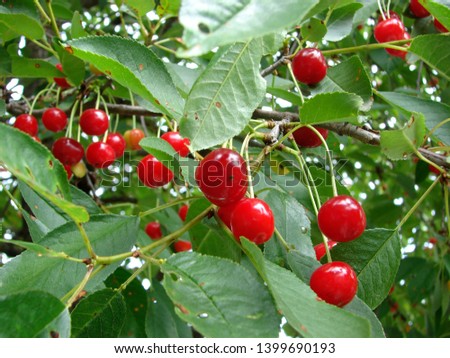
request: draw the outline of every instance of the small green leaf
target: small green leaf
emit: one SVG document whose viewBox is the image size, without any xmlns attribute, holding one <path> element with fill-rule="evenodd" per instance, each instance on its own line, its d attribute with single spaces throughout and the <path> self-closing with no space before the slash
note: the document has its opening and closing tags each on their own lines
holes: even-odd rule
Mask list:
<svg viewBox="0 0 450 358">
<path fill-rule="evenodd" d="M 317 124 L 329 122 L 343 122 L 358 123 L 358 111 L 363 104 L 363 100 L 360 96 L 350 93 L 345 93 L 336 92 L 332 93 L 328 93 L 318 94 L 306 102 L 300 110 L 300 114 L 301 122 L 307 124 Z"/>
<path fill-rule="evenodd" d="M 119 336 L 125 338 L 145 338 L 147 337 L 145 333 L 147 305 L 147 293 L 142 285 L 140 280 L 135 279 L 130 282 L 122 292 L 122 295 L 125 301 L 127 312 L 125 316 L 125 322 Z M 115 289 L 117 289 L 131 277 L 131 273 L 123 267 L 119 267 L 105 282 L 105 286 Z M 152 281 L 152 286 L 155 284 Z"/>
<path fill-rule="evenodd" d="M 144 0 L 146 1 L 138 0 L 124 0 L 127 6 L 129 7 L 140 16 L 142 17 L 143 16 L 147 13 L 154 9 L 156 3 L 152 0 Z"/>
<path fill-rule="evenodd" d="M 274 215 L 276 228 L 282 237 L 293 250 L 296 250 L 307 256 L 313 257 L 315 256 L 310 237 L 310 222 L 306 214 L 304 207 L 294 198 L 286 193 L 283 193 L 276 190 L 269 190 L 262 193 L 259 198 L 263 199 L 270 207 Z M 272 261 L 282 263 L 278 260 L 286 261 L 286 249 L 280 243 L 276 236 L 265 244 L 264 255 Z"/>
<path fill-rule="evenodd" d="M 192 149 L 197 150 L 208 148 L 221 143 L 240 133 L 249 121 L 254 110 L 260 104 L 265 92 L 265 82 L 259 73 L 259 64 L 262 56 L 261 39 L 245 43 L 238 43 L 223 51 L 217 53 L 206 69 L 195 83 L 189 95 L 185 108 L 185 118 L 181 121 L 180 128 L 182 136 L 190 138 Z"/>
<path fill-rule="evenodd" d="M 278 309 L 283 315 L 291 326 L 303 336 L 307 338 L 312 337 L 316 338 L 325 337 L 370 337 L 370 326 L 368 321 L 360 317 L 335 306 L 327 304 L 323 301 L 318 301 L 315 293 L 303 282 L 291 272 L 264 259 L 261 252 L 257 246 L 244 238 L 240 240 L 244 250 L 261 276 L 267 284 L 275 300 Z"/>
<path fill-rule="evenodd" d="M 166 293 L 163 287 L 158 281 L 154 280 L 148 294 L 149 297 L 147 314 L 145 318 L 146 326 L 146 333 L 149 338 L 192 338 L 192 329 L 176 315 L 174 305 Z"/>
<path fill-rule="evenodd" d="M 426 63 L 440 72 L 445 77 L 450 81 L 450 56 L 446 55 L 445 56 L 441 49 L 450 47 L 450 37 L 443 34 L 441 35 L 428 35 L 418 36 L 414 38 L 409 47 L 409 51 L 419 56 Z"/>
<path fill-rule="evenodd" d="M 177 121 L 182 115 L 184 102 L 177 90 L 170 75 L 163 62 L 155 53 L 138 42 L 130 39 L 122 38 L 115 36 L 94 36 L 76 39 L 68 42 L 70 48 L 74 55 L 92 64 L 102 72 L 108 75 L 122 85 L 153 104 L 164 113 L 174 117 Z"/>
<path fill-rule="evenodd" d="M 6 49 L 2 47 L 0 47 L 0 75 L 3 76 L 10 76 L 12 73 L 12 68 L 11 70 L 12 65 L 12 61 L 10 55 Z M 1 22 L 0 24 L 0 35 L 2 31 L 1 26 Z M 4 116 L 4 111 L 2 114 L 1 112 L 0 116 Z"/>
<path fill-rule="evenodd" d="M 334 10 L 331 15 L 327 24 L 327 33 L 325 36 L 326 41 L 336 42 L 341 40 L 348 36 L 352 32 L 353 26 L 353 21 L 355 14 L 363 5 L 359 3 L 352 3 L 347 5 L 340 7 Z"/>
<path fill-rule="evenodd" d="M 425 121 L 423 115 L 416 113 L 411 118 L 408 124 L 407 123 L 403 129 L 396 130 L 384 131 L 381 134 L 380 143 L 383 153 L 393 160 L 401 160 L 407 158 L 409 155 L 414 153 L 422 144 L 425 134 Z"/>
<path fill-rule="evenodd" d="M 7 0 L 0 3 L 0 23 L 7 27 L 11 31 L 17 34 L 16 38 L 21 35 L 31 39 L 37 40 L 44 37 L 44 30 L 39 19 L 39 16 L 33 0 L 23 0 L 19 1 Z"/>
<path fill-rule="evenodd" d="M 72 322 L 72 330 L 71 337 L 80 338 L 114 338 L 118 337 L 123 325 L 125 321 L 126 307 L 122 294 L 111 289 L 103 289 L 88 296 L 79 303 L 71 314 Z"/>
<path fill-rule="evenodd" d="M 55 337 L 66 338 L 70 337 L 70 329 L 71 329 L 69 313 L 64 304 L 55 297 L 45 292 L 37 291 L 27 291 L 22 293 L 0 296 L 0 327 L 0 338 L 33 338 L 37 337 L 44 338 L 50 338 Z"/>
<path fill-rule="evenodd" d="M 312 91 L 313 94 L 319 93 L 336 92 L 345 92 L 357 94 L 359 96 L 364 100 L 364 104 L 360 109 L 364 111 L 369 110 L 373 101 L 372 94 L 372 86 L 368 75 L 363 65 L 359 56 L 353 56 L 335 66 L 328 68 L 327 75 Z"/>
<path fill-rule="evenodd" d="M 85 222 L 89 219 L 89 215 L 85 209 L 70 202 L 70 196 L 69 185 L 64 167 L 51 153 L 47 148 L 33 140 L 30 136 L 10 126 L 4 124 L 0 124 L 0 159 L 0 163 L 3 163 L 11 173 L 31 187 L 35 191 L 61 209 L 74 220 L 80 222 Z M 18 157 L 17 153 L 22 153 Z"/>
<path fill-rule="evenodd" d="M 365 301 L 370 308 L 374 309 L 384 300 L 393 284 L 400 264 L 401 255 L 400 246 L 400 241 L 397 232 L 393 230 L 381 229 L 371 229 L 366 231 L 357 239 L 350 242 L 340 243 L 333 248 L 332 260 L 347 262 L 355 271 L 358 277 L 359 284 L 358 291 L 358 297 Z"/>
<path fill-rule="evenodd" d="M 285 0 L 282 5 L 270 0 L 222 0 L 212 3 L 208 0 L 184 0 L 181 7 L 179 17 L 184 29 L 184 40 L 189 49 L 181 54 L 187 57 L 197 56 L 207 52 L 218 46 L 246 40 L 286 29 L 293 25 L 300 23 L 308 11 L 316 4 L 318 0 Z"/>
<path fill-rule="evenodd" d="M 413 112 L 422 113 L 425 117 L 426 123 L 426 127 L 430 130 L 446 119 L 450 117 L 450 106 L 445 104 L 425 99 L 415 97 L 399 93 L 391 92 L 377 92 L 384 100 L 393 105 L 402 109 L 411 115 Z M 450 123 L 446 123 L 435 131 L 433 134 L 446 144 L 450 146 Z"/>
<path fill-rule="evenodd" d="M 140 141 L 139 145 L 145 150 L 152 155 L 175 173 L 177 173 L 177 168 L 179 168 L 179 163 L 175 157 L 176 153 L 172 146 L 166 141 L 160 138 L 150 137 L 146 137 Z"/>
<path fill-rule="evenodd" d="M 193 325 L 196 330 L 206 337 L 277 337 L 279 329 L 279 319 L 268 291 L 262 282 L 255 280 L 252 274 L 242 266 L 225 259 L 209 256 L 203 256 L 193 252 L 181 253 L 171 256 L 162 267 L 164 278 L 163 284 L 168 295 L 177 307 L 176 312 L 180 318 Z"/>
<path fill-rule="evenodd" d="M 56 77 L 61 76 L 61 72 L 58 71 L 55 66 L 47 61 L 36 59 L 32 59 L 15 56 L 11 58 L 12 60 L 12 73 L 15 77 L 24 78 L 39 78 Z"/>
<path fill-rule="evenodd" d="M 86 273 L 86 265 L 61 258 L 38 256 L 30 251 L 26 251 L 5 266 L 0 268 L 0 294 L 9 294 L 31 289 L 37 289 L 48 292 L 58 297 L 62 297 L 80 283 Z M 115 215 L 94 215 L 89 222 L 83 225 L 96 254 L 100 256 L 108 256 L 123 253 L 129 251 L 135 243 L 138 231 L 138 218 Z M 47 247 L 56 252 L 64 252 L 68 255 L 82 259 L 89 257 L 78 228 L 73 222 L 69 222 L 46 234 L 38 244 Z M 89 291 L 96 287 L 119 266 L 120 261 L 107 266 L 91 278 L 86 288 Z"/>
<path fill-rule="evenodd" d="M 75 11 L 72 18 L 71 27 L 71 33 L 72 39 L 74 39 L 87 36 L 88 34 L 84 29 L 82 23 L 82 18 L 79 12 Z"/>
<path fill-rule="evenodd" d="M 271 55 L 276 53 L 282 46 L 284 38 L 283 34 L 280 32 L 276 32 L 271 34 L 265 35 L 262 39 L 263 51 L 263 55 Z"/>
<path fill-rule="evenodd" d="M 355 297 L 350 303 L 346 305 L 343 309 L 349 312 L 351 312 L 359 316 L 366 318 L 369 322 L 371 326 L 371 338 L 385 338 L 384 331 L 380 321 L 375 314 L 359 297 Z"/>
<path fill-rule="evenodd" d="M 301 31 L 302 37 L 306 40 L 313 42 L 316 42 L 321 41 L 327 32 L 327 28 L 323 21 L 316 18 L 311 18 L 307 24 L 306 24 L 301 27 Z"/>
</svg>

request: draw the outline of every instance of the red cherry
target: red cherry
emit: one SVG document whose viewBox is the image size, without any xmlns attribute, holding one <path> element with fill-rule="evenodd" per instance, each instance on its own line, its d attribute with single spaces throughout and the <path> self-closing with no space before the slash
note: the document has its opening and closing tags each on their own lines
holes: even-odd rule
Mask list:
<svg viewBox="0 0 450 358">
<path fill-rule="evenodd" d="M 261 244 L 269 240 L 272 236 L 275 227 L 273 214 L 268 204 L 261 200 L 256 198 L 248 198 L 240 201 L 233 210 L 231 217 L 231 230 L 238 242 L 241 236 L 245 237 L 249 240 L 257 244 Z"/>
<path fill-rule="evenodd" d="M 430 172 L 434 173 L 436 175 L 440 175 L 441 173 L 438 169 L 430 164 L 428 166 Z"/>
<path fill-rule="evenodd" d="M 434 25 L 436 30 L 442 33 L 446 33 L 450 31 L 440 22 L 435 18 L 434 19 Z"/>
<path fill-rule="evenodd" d="M 360 236 L 366 228 L 366 217 L 363 209 L 359 203 L 352 197 L 345 195 L 340 195 L 330 199 L 323 204 L 319 210 L 318 215 L 318 224 L 321 231 L 328 239 L 338 242 L 345 242 L 353 240 Z"/>
<path fill-rule="evenodd" d="M 217 212 L 217 213 L 219 217 L 226 226 L 231 230 L 231 217 L 235 207 L 241 202 L 239 201 L 234 203 L 220 207 L 219 208 Z"/>
<path fill-rule="evenodd" d="M 192 245 L 189 241 L 179 240 L 173 244 L 175 252 L 177 252 L 188 251 L 192 249 Z"/>
<path fill-rule="evenodd" d="M 310 148 L 317 147 L 323 144 L 318 135 L 312 130 L 306 126 L 300 128 L 293 132 L 294 139 L 297 144 L 301 147 Z M 314 126 L 314 127 L 322 136 L 326 140 L 328 136 L 328 130 L 323 128 Z"/>
<path fill-rule="evenodd" d="M 327 64 L 325 59 L 321 51 L 315 48 L 306 48 L 299 51 L 296 55 L 292 61 L 292 66 L 294 75 L 297 80 L 302 83 L 309 85 L 313 85 L 318 83 L 326 76 L 327 70 Z"/>
<path fill-rule="evenodd" d="M 189 207 L 188 205 L 183 205 L 179 208 L 178 213 L 178 214 L 182 221 L 185 221 L 187 216 L 187 214 Z"/>
<path fill-rule="evenodd" d="M 72 165 L 78 163 L 82 159 L 84 154 L 84 150 L 81 144 L 75 140 L 67 137 L 63 137 L 56 140 L 53 145 L 52 150 L 53 155 L 64 164 Z"/>
<path fill-rule="evenodd" d="M 428 243 L 433 244 L 431 245 L 436 245 L 438 241 L 435 237 L 431 237 L 428 241 Z"/>
<path fill-rule="evenodd" d="M 37 135 L 38 131 L 38 123 L 37 119 L 33 116 L 29 114 L 20 114 L 20 115 L 16 117 L 16 120 L 13 126 L 18 129 L 28 134 L 33 137 Z"/>
<path fill-rule="evenodd" d="M 178 133 L 180 132 L 167 132 L 161 136 L 161 138 L 168 142 L 173 148 L 181 157 L 185 157 L 190 153 L 189 148 L 186 146 L 191 144 L 189 138 L 184 138 Z"/>
<path fill-rule="evenodd" d="M 80 125 L 83 132 L 89 135 L 102 135 L 108 130 L 109 124 L 109 119 L 107 114 L 103 110 L 91 108 L 86 110 L 81 114 L 80 119 Z"/>
<path fill-rule="evenodd" d="M 316 258 L 319 262 L 326 253 L 325 245 L 324 243 L 320 243 L 314 246 L 314 250 L 316 255 Z M 331 240 L 328 240 L 327 244 L 329 249 L 332 249 L 338 243 Z"/>
<path fill-rule="evenodd" d="M 240 154 L 230 149 L 220 148 L 209 153 L 200 163 L 195 172 L 195 177 L 200 189 L 208 200 L 212 203 L 218 206 L 224 206 L 238 201 L 244 197 L 247 189 L 247 170 L 245 161 Z"/>
<path fill-rule="evenodd" d="M 151 239 L 155 240 L 159 239 L 163 236 L 162 233 L 160 223 L 156 221 L 152 222 L 150 222 L 146 225 L 145 230 L 147 234 Z"/>
<path fill-rule="evenodd" d="M 141 149 L 140 145 L 139 144 L 140 140 L 144 138 L 145 136 L 144 132 L 140 129 L 134 129 L 130 130 L 127 130 L 124 134 L 124 138 L 126 142 L 128 148 L 132 150 L 137 150 Z"/>
<path fill-rule="evenodd" d="M 402 21 L 396 18 L 392 18 L 381 21 L 375 26 L 374 33 L 375 39 L 380 43 L 387 42 L 404 39 L 404 34 L 406 30 Z"/>
<path fill-rule="evenodd" d="M 114 150 L 111 146 L 106 143 L 102 142 L 96 142 L 91 144 L 87 147 L 86 154 L 86 158 L 89 164 L 90 164 L 96 168 L 104 168 L 108 166 L 113 163 L 116 157 Z"/>
<path fill-rule="evenodd" d="M 125 150 L 126 144 L 124 137 L 119 133 L 117 132 L 113 132 L 115 133 L 109 133 L 106 140 L 106 143 L 112 147 L 115 153 L 117 159 L 123 156 Z"/>
<path fill-rule="evenodd" d="M 49 108 L 42 114 L 42 121 L 44 126 L 49 130 L 53 132 L 58 132 L 64 130 L 67 125 L 67 117 L 66 113 L 62 110 L 58 108 Z"/>
<path fill-rule="evenodd" d="M 411 0 L 409 6 L 409 8 L 411 12 L 415 17 L 422 18 L 429 16 L 430 14 L 419 2 L 418 0 Z"/>
<path fill-rule="evenodd" d="M 59 86 L 64 89 L 70 88 L 71 86 L 68 82 L 65 77 L 55 77 L 54 80 L 55 83 Z M 61 72 L 63 72 L 63 69 L 61 64 L 59 62 L 57 65 L 56 63 L 56 68 Z"/>
<path fill-rule="evenodd" d="M 140 180 L 143 184 L 149 187 L 153 188 L 160 187 L 170 182 L 174 178 L 173 172 L 151 154 L 149 154 L 143 158 L 138 165 L 137 169 L 137 173 Z"/>
<path fill-rule="evenodd" d="M 73 175 L 71 168 L 71 166 L 67 164 L 62 165 L 64 166 L 64 170 L 65 168 L 67 175 L 69 181 Z"/>
<path fill-rule="evenodd" d="M 337 261 L 325 264 L 315 270 L 310 279 L 310 287 L 317 295 L 321 299 L 330 304 L 342 307 L 349 303 L 355 297 L 358 287 L 358 282 L 357 277 L 353 269 L 345 262 Z"/>
<path fill-rule="evenodd" d="M 386 52 L 393 56 L 402 58 L 404 60 L 406 57 L 407 51 L 398 50 L 387 48 L 386 47 Z M 405 31 L 403 38 L 405 40 L 410 39 L 411 37 L 409 33 Z M 409 46 L 407 45 L 403 46 L 405 47 Z"/>
</svg>

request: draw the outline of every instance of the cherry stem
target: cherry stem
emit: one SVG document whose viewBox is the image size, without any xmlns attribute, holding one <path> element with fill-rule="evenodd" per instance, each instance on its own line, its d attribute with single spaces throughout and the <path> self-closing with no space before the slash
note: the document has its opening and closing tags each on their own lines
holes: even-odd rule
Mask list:
<svg viewBox="0 0 450 358">
<path fill-rule="evenodd" d="M 59 31 L 55 17 L 53 12 L 52 5 L 52 1 L 51 0 L 47 0 L 47 4 L 52 27 L 57 37 L 61 40 L 61 35 Z"/>
<path fill-rule="evenodd" d="M 96 259 L 97 256 L 96 255 L 91 244 L 83 225 L 83 224 L 76 222 L 75 223 L 79 230 L 85 245 L 89 255 L 92 259 Z"/>
<path fill-rule="evenodd" d="M 117 291 L 120 292 L 124 291 L 127 287 L 135 278 L 139 276 L 139 274 L 146 270 L 149 265 L 153 260 L 147 260 L 144 264 L 136 270 L 134 271 L 132 275 L 117 288 Z"/>
<path fill-rule="evenodd" d="M 73 122 L 78 105 L 80 102 L 81 101 L 77 99 L 74 103 L 74 104 L 71 110 L 68 127 L 66 131 L 66 137 L 72 138 L 72 130 Z"/>
<path fill-rule="evenodd" d="M 390 48 L 404 51 L 408 51 L 405 47 L 399 47 L 412 41 L 412 39 L 406 39 L 404 40 L 400 40 L 388 42 L 367 44 L 358 46 L 328 50 L 322 51 L 323 56 L 329 56 L 339 54 L 351 53 L 356 52 L 369 50 L 383 48 Z"/>
<path fill-rule="evenodd" d="M 38 99 L 45 93 L 52 91 L 53 91 L 52 88 L 49 88 L 47 87 L 45 88 L 39 92 L 37 94 L 33 100 L 33 101 L 30 107 L 29 108 L 29 114 L 32 115 L 33 110 L 36 104 Z M 28 100 L 27 102 L 26 100 L 27 104 L 29 104 Z M 25 98 L 23 95 L 22 98 Z"/>
<path fill-rule="evenodd" d="M 285 240 L 281 234 L 276 227 L 274 231 L 276 237 L 277 237 L 280 242 L 288 252 L 292 250 L 292 249 L 289 245 Z"/>
<path fill-rule="evenodd" d="M 149 210 L 140 213 L 139 216 L 141 218 L 163 210 L 173 206 L 175 206 L 186 201 L 191 200 L 199 199 L 203 197 L 204 196 L 191 196 L 191 197 L 180 199 L 175 200 L 171 202 L 161 205 Z"/>
<path fill-rule="evenodd" d="M 400 222 L 395 229 L 395 231 L 398 231 L 402 226 L 409 218 L 420 205 L 423 201 L 430 193 L 436 185 L 440 182 L 441 176 L 438 176 L 436 179 L 424 193 L 418 200 L 414 205 L 403 218 Z"/>
<path fill-rule="evenodd" d="M 87 266 L 87 271 L 81 282 L 78 285 L 75 291 L 69 299 L 67 300 L 66 305 L 67 308 L 70 308 L 88 282 L 92 274 L 94 269 L 94 266 L 95 265 L 91 264 Z"/>
<path fill-rule="evenodd" d="M 97 88 L 97 96 L 95 105 L 95 109 L 99 109 L 100 103 L 101 94 L 100 92 L 100 88 Z"/>
<path fill-rule="evenodd" d="M 77 141 L 80 142 L 81 138 L 81 127 L 79 124 L 77 127 Z M 80 117 L 83 111 L 83 103 L 84 102 L 80 101 L 80 105 L 79 109 Z"/>
<path fill-rule="evenodd" d="M 383 7 L 382 0 L 377 0 L 378 7 L 380 11 L 381 15 L 384 21 L 385 19 L 386 21 L 385 10 Z"/>
<path fill-rule="evenodd" d="M 46 22 L 50 23 L 51 21 L 50 17 L 47 14 L 41 5 L 39 1 L 40 0 L 34 0 L 34 3 L 42 17 L 44 18 Z"/>
<path fill-rule="evenodd" d="M 135 103 L 132 91 L 130 90 L 129 89 L 130 102 L 132 107 L 136 106 L 135 105 Z M 136 129 L 136 115 L 132 115 L 132 128 L 135 129 Z"/>
<path fill-rule="evenodd" d="M 248 150 L 250 141 L 253 136 L 253 134 L 248 134 L 245 138 L 243 144 L 242 143 L 241 156 L 243 150 L 245 154 L 246 166 L 247 168 L 248 186 L 250 198 L 254 198 L 254 191 L 252 181 L 252 177 L 250 165 L 249 155 Z"/>
<path fill-rule="evenodd" d="M 292 69 L 292 65 L 290 61 L 287 65 L 289 72 L 299 94 L 300 100 L 302 106 L 304 103 L 304 98 L 301 90 L 296 79 Z"/>
<path fill-rule="evenodd" d="M 330 168 L 331 179 L 333 192 L 333 196 L 337 196 L 338 194 L 335 176 L 334 172 L 334 168 L 332 160 L 331 151 L 330 151 L 326 141 L 323 137 L 322 135 L 317 129 L 310 125 L 305 125 L 314 132 L 320 139 L 326 150 L 328 162 L 329 162 Z"/>
</svg>

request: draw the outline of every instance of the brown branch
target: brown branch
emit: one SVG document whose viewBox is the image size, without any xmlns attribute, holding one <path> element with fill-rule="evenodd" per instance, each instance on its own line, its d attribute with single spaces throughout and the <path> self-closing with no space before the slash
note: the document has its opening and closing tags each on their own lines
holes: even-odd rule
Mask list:
<svg viewBox="0 0 450 358">
<path fill-rule="evenodd" d="M 319 125 L 340 135 L 349 136 L 363 143 L 378 146 L 380 145 L 380 134 L 377 132 L 347 123 L 328 123 Z M 147 117 L 161 116 L 161 114 L 150 111 L 142 107 L 123 104 L 108 104 L 108 109 L 110 113 L 114 113 L 126 116 L 137 115 Z M 299 118 L 298 114 L 290 112 L 281 112 L 268 110 L 256 109 L 252 115 L 252 119 L 264 119 L 278 121 L 298 122 Z M 419 148 L 420 153 L 426 158 L 440 166 L 450 169 L 450 163 L 447 162 L 447 157 L 433 152 L 423 148 Z M 27 107 L 25 103 L 12 102 L 7 104 L 7 111 L 12 114 L 16 115 L 27 112 Z M 37 116 L 43 113 L 43 110 L 37 110 L 32 113 Z"/>
</svg>

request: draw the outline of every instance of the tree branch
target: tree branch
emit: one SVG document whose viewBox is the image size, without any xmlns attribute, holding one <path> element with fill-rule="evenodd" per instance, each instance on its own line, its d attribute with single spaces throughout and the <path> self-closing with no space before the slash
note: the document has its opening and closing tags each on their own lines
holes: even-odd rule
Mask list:
<svg viewBox="0 0 450 358">
<path fill-rule="evenodd" d="M 378 132 L 347 123 L 327 123 L 319 125 L 340 135 L 349 136 L 363 143 L 376 146 L 380 146 L 380 136 Z M 123 104 L 108 104 L 108 112 L 126 116 L 137 115 L 147 117 L 156 117 L 161 116 L 161 113 L 152 112 L 142 107 Z M 252 119 L 264 119 L 278 121 L 298 122 L 300 120 L 298 114 L 290 112 L 281 112 L 268 110 L 256 109 L 252 115 Z M 419 148 L 420 153 L 425 157 L 440 166 L 450 169 L 450 163 L 447 162 L 447 157 L 433 152 L 423 148 Z M 25 103 L 15 102 L 11 102 L 7 104 L 7 111 L 12 114 L 16 115 L 27 112 L 27 107 Z M 33 111 L 33 115 L 38 116 L 42 115 L 43 109 Z M 92 104 L 87 104 L 86 109 Z"/>
</svg>

